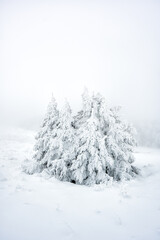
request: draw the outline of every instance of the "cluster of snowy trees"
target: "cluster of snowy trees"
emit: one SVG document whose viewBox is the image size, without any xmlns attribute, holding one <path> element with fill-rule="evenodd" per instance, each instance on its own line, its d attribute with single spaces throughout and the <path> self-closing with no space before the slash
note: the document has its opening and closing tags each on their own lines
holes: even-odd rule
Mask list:
<svg viewBox="0 0 160 240">
<path fill-rule="evenodd" d="M 34 149 L 33 164 L 32 168 L 26 170 L 28 173 L 41 172 L 47 169 L 51 176 L 54 176 L 63 181 L 67 181 L 78 184 L 90 185 L 94 184 L 107 183 L 112 180 L 118 181 L 127 179 L 128 180 L 138 174 L 138 169 L 132 165 L 134 161 L 133 148 L 135 146 L 136 142 L 134 138 L 134 130 L 131 125 L 125 122 L 120 118 L 119 107 L 109 108 L 106 103 L 105 98 L 98 94 L 89 95 L 86 88 L 82 95 L 83 105 L 82 109 L 76 116 L 72 116 L 72 112 L 69 104 L 66 102 L 62 110 L 58 111 L 56 100 L 52 97 L 51 101 L 48 106 L 47 112 L 40 130 L 36 137 L 36 143 Z"/>
</svg>

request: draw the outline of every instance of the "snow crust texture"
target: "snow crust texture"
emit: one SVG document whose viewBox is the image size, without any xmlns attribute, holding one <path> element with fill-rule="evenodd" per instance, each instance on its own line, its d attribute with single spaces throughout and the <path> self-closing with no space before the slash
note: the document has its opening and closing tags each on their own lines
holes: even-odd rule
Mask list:
<svg viewBox="0 0 160 240">
<path fill-rule="evenodd" d="M 160 240 L 160 234 L 160 149 L 138 148 L 134 154 L 135 158 L 135 163 L 141 170 L 141 176 L 134 178 L 130 181 L 120 182 L 113 182 L 112 186 L 102 184 L 90 186 L 78 185 L 60 181 L 53 177 L 48 179 L 47 170 L 31 175 L 25 174 L 21 169 L 20 164 L 24 162 L 26 156 L 30 157 L 32 154 L 32 149 L 34 142 L 34 132 L 30 132 L 25 130 L 15 129 L 13 130 L 9 129 L 6 131 L 1 131 L 0 138 L 0 240 L 42 240 L 46 239 L 65 240 L 86 240 L 90 239 L 95 240 L 99 239 L 104 240 L 108 239 L 111 240 Z"/>
</svg>

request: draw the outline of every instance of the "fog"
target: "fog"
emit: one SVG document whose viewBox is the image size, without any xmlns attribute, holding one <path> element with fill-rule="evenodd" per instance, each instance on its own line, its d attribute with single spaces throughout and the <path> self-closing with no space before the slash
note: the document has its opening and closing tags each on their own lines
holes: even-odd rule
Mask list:
<svg viewBox="0 0 160 240">
<path fill-rule="evenodd" d="M 104 95 L 110 105 L 121 105 L 123 108 L 123 115 L 135 123 L 158 122 L 160 118 L 159 109 L 160 95 L 159 82 L 160 72 L 159 68 L 160 56 L 160 1 L 121 1 L 103 1 L 99 0 L 95 1 L 48 1 L 30 1 L 0 0 L 0 53 L 0 102 L 1 122 L 11 125 L 33 128 L 37 128 L 44 114 L 52 93 L 53 93 L 61 107 L 65 98 L 68 99 L 74 111 L 80 110 L 81 104 L 81 94 L 85 86 L 91 91 L 98 92 Z"/>
</svg>

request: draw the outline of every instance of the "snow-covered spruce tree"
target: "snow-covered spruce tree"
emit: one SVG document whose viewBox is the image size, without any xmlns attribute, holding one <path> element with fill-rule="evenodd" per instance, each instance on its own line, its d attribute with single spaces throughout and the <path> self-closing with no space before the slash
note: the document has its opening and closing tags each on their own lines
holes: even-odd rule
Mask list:
<svg viewBox="0 0 160 240">
<path fill-rule="evenodd" d="M 57 104 L 53 95 L 47 109 L 47 112 L 44 119 L 39 132 L 38 133 L 36 137 L 36 142 L 34 148 L 34 150 L 35 152 L 33 157 L 34 161 L 33 170 L 32 168 L 31 172 L 37 171 L 40 172 L 45 168 L 47 167 L 48 158 L 46 156 L 48 152 L 50 145 L 50 137 L 55 138 L 57 134 L 56 131 L 58 123 L 59 117 L 59 112 L 57 108 Z"/>
<path fill-rule="evenodd" d="M 72 181 L 73 181 L 78 184 L 91 185 L 93 184 L 106 183 L 110 180 L 109 172 L 111 171 L 113 163 L 113 160 L 110 158 L 106 148 L 104 138 L 102 133 L 101 133 L 99 121 L 95 114 L 94 108 L 92 108 L 91 116 L 87 118 L 89 119 L 77 130 L 78 147 L 76 150 L 76 157 L 72 162 L 71 169 L 70 167 Z"/>
<path fill-rule="evenodd" d="M 94 94 L 90 97 L 86 89 L 82 96 L 83 104 L 83 109 L 75 118 L 75 127 L 82 130 L 85 125 L 84 123 L 90 118 L 91 114 L 91 109 L 94 109 L 94 113 L 99 123 L 99 131 L 103 136 L 105 140 L 105 146 L 111 160 L 113 160 L 114 166 L 109 168 L 108 172 L 109 176 L 115 178 L 113 179 L 117 181 L 125 179 L 129 179 L 137 174 L 138 174 L 138 169 L 131 164 L 134 162 L 133 149 L 136 144 L 134 137 L 134 129 L 129 124 L 125 122 L 120 118 L 119 107 L 117 107 L 110 109 L 107 105 L 105 99 L 99 94 Z"/>
<path fill-rule="evenodd" d="M 72 114 L 70 106 L 67 101 L 59 115 L 59 122 L 57 130 L 57 138 L 53 138 L 53 140 L 51 136 L 51 142 L 49 150 L 47 154 L 49 171 L 53 175 L 57 178 L 64 181 L 71 181 L 71 177 L 70 172 L 71 161 L 75 158 L 75 145 L 76 141 L 75 136 L 75 130 L 72 124 L 73 122 Z M 56 156 L 55 158 L 55 154 L 56 152 Z"/>
<path fill-rule="evenodd" d="M 135 132 L 134 128 L 128 123 L 121 119 L 119 111 L 120 107 L 111 108 L 111 110 L 107 105 L 105 99 L 99 94 L 93 95 L 91 101 L 91 105 L 94 109 L 95 114 L 100 123 L 100 129 L 105 137 L 106 148 L 108 152 L 110 157 L 114 160 L 114 166 L 109 173 L 115 180 L 129 179 L 139 172 L 137 168 L 132 165 L 134 161 L 133 150 L 136 144 L 135 137 L 134 139 Z"/>
<path fill-rule="evenodd" d="M 128 180 L 135 176 L 137 173 L 138 175 L 138 169 L 131 164 L 134 162 L 133 149 L 135 147 L 136 143 L 134 136 L 134 129 L 128 123 L 123 121 L 120 117 L 119 110 L 120 110 L 119 106 L 114 108 L 110 109 L 110 113 L 106 120 L 108 121 L 108 125 L 106 131 L 104 127 L 106 147 L 110 156 L 114 159 L 113 178 L 117 181 L 126 179 Z"/>
</svg>

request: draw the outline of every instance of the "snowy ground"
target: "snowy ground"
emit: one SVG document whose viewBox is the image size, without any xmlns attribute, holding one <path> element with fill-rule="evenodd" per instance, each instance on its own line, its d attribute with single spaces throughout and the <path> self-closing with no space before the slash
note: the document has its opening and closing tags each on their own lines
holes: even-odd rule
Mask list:
<svg viewBox="0 0 160 240">
<path fill-rule="evenodd" d="M 46 179 L 45 176 L 37 175 L 27 175 L 21 171 L 21 164 L 30 153 L 32 149 L 34 141 L 34 132 L 19 129 L 15 130 L 1 131 L 0 140 L 0 238 L 2 240 L 63 240 L 67 239 L 76 240 L 98 240 L 128 240 L 132 239 L 141 240 L 160 240 L 160 150 L 140 148 L 137 149 L 135 154 L 136 158 L 136 165 L 142 168 L 142 175 L 144 176 L 129 182 L 108 187 L 101 186 L 87 187 L 61 182 L 55 179 Z"/>
</svg>

